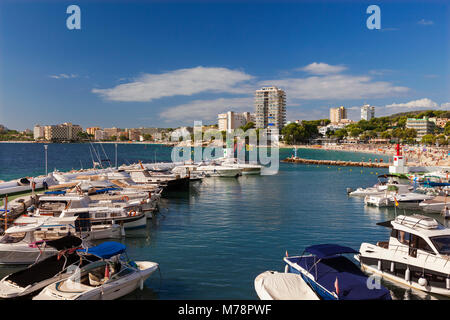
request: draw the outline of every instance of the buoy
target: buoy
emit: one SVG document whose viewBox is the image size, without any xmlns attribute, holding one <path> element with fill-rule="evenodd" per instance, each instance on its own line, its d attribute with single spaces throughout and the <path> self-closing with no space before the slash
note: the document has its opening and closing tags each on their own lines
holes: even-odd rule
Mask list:
<svg viewBox="0 0 450 320">
<path fill-rule="evenodd" d="M 395 263 L 393 262 L 391 262 L 390 268 L 390 272 L 393 273 L 395 272 Z"/>
<path fill-rule="evenodd" d="M 405 281 L 411 282 L 410 281 L 410 271 L 409 267 L 408 267 L 405 272 Z"/>
<path fill-rule="evenodd" d="M 382 264 L 381 260 L 378 260 L 378 270 L 382 271 L 381 270 L 382 268 Z"/>
<path fill-rule="evenodd" d="M 427 286 L 427 279 L 423 277 L 421 277 L 420 279 L 419 277 L 418 284 L 422 286 Z"/>
</svg>

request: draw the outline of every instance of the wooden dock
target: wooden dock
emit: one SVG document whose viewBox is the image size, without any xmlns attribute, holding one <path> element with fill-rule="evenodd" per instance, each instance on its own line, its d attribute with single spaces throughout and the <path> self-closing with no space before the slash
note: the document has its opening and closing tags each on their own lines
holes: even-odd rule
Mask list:
<svg viewBox="0 0 450 320">
<path fill-rule="evenodd" d="M 380 168 L 388 168 L 390 163 L 376 162 L 355 162 L 351 161 L 331 160 L 322 160 L 306 159 L 295 157 L 290 157 L 283 160 L 281 162 L 298 163 L 305 164 L 322 165 L 345 166 L 361 167 Z"/>
</svg>

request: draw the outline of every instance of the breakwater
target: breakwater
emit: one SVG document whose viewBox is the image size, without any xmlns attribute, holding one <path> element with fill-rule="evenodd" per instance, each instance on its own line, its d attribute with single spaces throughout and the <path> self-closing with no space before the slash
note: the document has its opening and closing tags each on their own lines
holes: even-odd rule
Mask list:
<svg viewBox="0 0 450 320">
<path fill-rule="evenodd" d="M 364 162 L 362 161 L 358 162 L 352 161 L 330 160 L 323 160 L 307 159 L 295 157 L 290 157 L 283 160 L 281 162 L 296 163 L 308 164 L 323 165 L 346 166 L 360 167 L 383 168 L 388 168 L 390 163 L 378 162 Z"/>
</svg>

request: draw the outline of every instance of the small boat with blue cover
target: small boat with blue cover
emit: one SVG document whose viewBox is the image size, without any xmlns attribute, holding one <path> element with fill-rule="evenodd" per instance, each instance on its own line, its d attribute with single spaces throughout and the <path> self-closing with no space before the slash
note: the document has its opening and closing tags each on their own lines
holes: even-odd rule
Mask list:
<svg viewBox="0 0 450 320">
<path fill-rule="evenodd" d="M 303 279 L 321 299 L 326 300 L 391 300 L 390 292 L 382 286 L 369 286 L 368 277 L 350 260 L 341 254 L 358 254 L 358 252 L 349 247 L 332 244 L 321 244 L 308 247 L 303 251 L 309 254 L 306 255 L 285 257 L 286 267 L 285 272 L 290 273 L 300 274 Z"/>
</svg>

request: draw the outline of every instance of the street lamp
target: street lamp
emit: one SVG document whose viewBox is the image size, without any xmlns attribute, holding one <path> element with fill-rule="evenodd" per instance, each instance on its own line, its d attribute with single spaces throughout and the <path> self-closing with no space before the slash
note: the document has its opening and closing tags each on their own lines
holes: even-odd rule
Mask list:
<svg viewBox="0 0 450 320">
<path fill-rule="evenodd" d="M 47 153 L 48 145 L 44 145 L 45 153 L 45 169 L 46 175 L 48 175 L 48 171 L 47 160 Z"/>
</svg>

